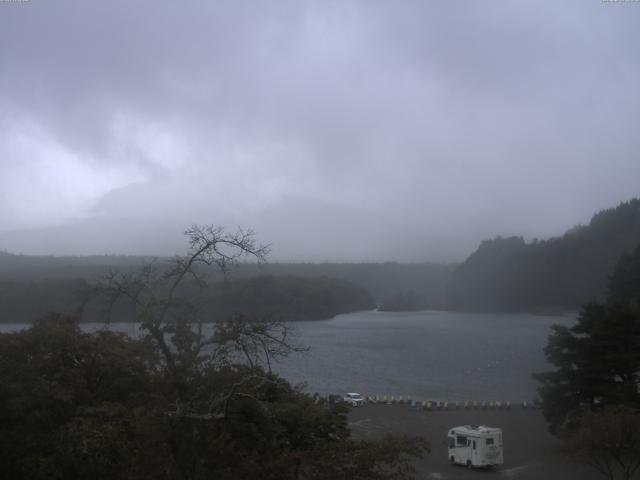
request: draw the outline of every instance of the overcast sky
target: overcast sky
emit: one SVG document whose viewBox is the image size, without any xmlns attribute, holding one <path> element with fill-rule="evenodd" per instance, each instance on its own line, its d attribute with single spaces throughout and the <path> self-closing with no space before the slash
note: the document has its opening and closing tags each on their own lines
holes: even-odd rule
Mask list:
<svg viewBox="0 0 640 480">
<path fill-rule="evenodd" d="M 261 241 L 274 244 L 271 260 L 350 261 L 448 261 L 465 259 L 482 239 L 500 234 L 547 238 L 588 220 L 594 212 L 640 195 L 640 2 L 564 1 L 370 1 L 55 1 L 0 1 L 0 251 L 55 254 L 124 253 L 176 254 L 185 248 L 180 232 L 193 223 L 253 227 Z"/>
</svg>

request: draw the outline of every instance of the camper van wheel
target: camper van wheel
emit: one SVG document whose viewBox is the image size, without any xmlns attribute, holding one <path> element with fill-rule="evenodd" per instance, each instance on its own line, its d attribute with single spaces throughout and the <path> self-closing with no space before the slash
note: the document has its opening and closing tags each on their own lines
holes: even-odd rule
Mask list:
<svg viewBox="0 0 640 480">
<path fill-rule="evenodd" d="M 466 462 L 466 466 L 468 469 L 472 469 L 472 465 L 471 460 L 467 460 Z"/>
<path fill-rule="evenodd" d="M 455 465 L 455 459 L 453 455 L 450 458 L 450 463 L 451 465 Z"/>
</svg>

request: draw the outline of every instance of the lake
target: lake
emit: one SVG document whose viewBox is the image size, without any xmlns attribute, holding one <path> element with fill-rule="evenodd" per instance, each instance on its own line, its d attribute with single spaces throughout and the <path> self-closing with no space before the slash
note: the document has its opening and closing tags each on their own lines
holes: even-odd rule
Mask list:
<svg viewBox="0 0 640 480">
<path fill-rule="evenodd" d="M 543 352 L 550 326 L 555 323 L 569 325 L 575 322 L 575 315 L 551 317 L 527 314 L 489 314 L 434 311 L 399 313 L 366 311 L 336 316 L 333 320 L 288 323 L 295 330 L 295 344 L 311 347 L 309 352 L 294 355 L 275 364 L 273 369 L 294 383 L 306 383 L 307 392 L 326 394 L 354 391 L 367 395 L 401 395 L 423 400 L 476 401 L 532 401 L 537 384 L 531 378 L 531 373 L 548 369 Z M 136 336 L 138 332 L 137 324 L 115 324 L 111 328 Z M 3 324 L 0 330 L 7 331 L 25 328 L 25 324 Z M 87 331 L 102 328 L 103 324 L 82 324 Z"/>
<path fill-rule="evenodd" d="M 306 382 L 308 391 L 325 394 L 354 391 L 369 395 L 410 395 L 414 398 L 457 401 L 474 400 L 531 401 L 538 385 L 531 379 L 531 372 L 548 370 L 543 351 L 546 344 L 550 326 L 555 323 L 569 325 L 575 322 L 575 316 L 542 316 L 527 314 L 487 314 L 435 311 L 400 313 L 368 311 L 338 316 L 331 320 L 316 322 L 292 322 L 298 333 L 298 343 L 312 347 L 308 354 L 297 355 L 277 364 L 274 369 L 293 382 Z"/>
</svg>

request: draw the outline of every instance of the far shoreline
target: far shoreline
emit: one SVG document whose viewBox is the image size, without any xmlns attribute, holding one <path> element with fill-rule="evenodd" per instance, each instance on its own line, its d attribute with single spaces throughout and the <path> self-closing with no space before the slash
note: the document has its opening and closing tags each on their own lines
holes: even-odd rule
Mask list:
<svg viewBox="0 0 640 480">
<path fill-rule="evenodd" d="M 361 313 L 400 314 L 409 314 L 435 312 L 445 313 L 449 312 L 454 313 L 485 315 L 529 315 L 539 317 L 576 317 L 581 313 L 577 310 L 560 310 L 547 312 L 538 310 L 529 311 L 525 310 L 516 310 L 510 311 L 500 310 L 496 311 L 488 310 L 470 310 L 450 308 L 430 308 L 419 310 L 406 310 L 392 311 L 376 308 L 337 313 L 331 317 L 296 319 L 291 318 L 281 319 L 274 319 L 279 322 L 287 323 L 325 322 L 336 319 L 336 317 Z M 87 321 L 79 320 L 78 325 L 102 325 L 117 324 L 124 325 L 129 324 L 134 325 L 141 323 L 138 321 L 112 321 L 107 320 L 103 321 L 99 321 L 91 320 Z M 0 327 L 5 326 L 28 327 L 46 316 L 28 321 L 4 321 L 0 320 Z M 201 324 L 208 325 L 213 325 L 221 320 L 204 320 Z M 199 322 L 193 322 L 195 325 Z"/>
</svg>

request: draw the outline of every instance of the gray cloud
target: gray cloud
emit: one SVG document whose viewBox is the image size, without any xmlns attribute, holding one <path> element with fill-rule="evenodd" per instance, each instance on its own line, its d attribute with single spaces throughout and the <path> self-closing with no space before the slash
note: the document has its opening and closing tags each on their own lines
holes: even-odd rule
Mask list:
<svg viewBox="0 0 640 480">
<path fill-rule="evenodd" d="M 0 248 L 31 253 L 174 253 L 179 246 L 179 230 L 195 222 L 253 226 L 274 248 L 274 259 L 321 260 L 460 260 L 482 239 L 502 233 L 547 237 L 588 219 L 592 212 L 639 194 L 637 117 L 640 112 L 640 5 L 596 2 L 387 2 L 379 1 L 47 2 L 0 4 Z"/>
</svg>

